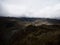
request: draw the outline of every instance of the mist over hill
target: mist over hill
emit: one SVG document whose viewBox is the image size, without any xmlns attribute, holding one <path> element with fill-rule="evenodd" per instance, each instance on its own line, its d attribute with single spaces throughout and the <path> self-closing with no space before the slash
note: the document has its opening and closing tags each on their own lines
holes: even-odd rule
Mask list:
<svg viewBox="0 0 60 45">
<path fill-rule="evenodd" d="M 60 45 L 60 0 L 0 0 L 0 45 Z"/>
</svg>

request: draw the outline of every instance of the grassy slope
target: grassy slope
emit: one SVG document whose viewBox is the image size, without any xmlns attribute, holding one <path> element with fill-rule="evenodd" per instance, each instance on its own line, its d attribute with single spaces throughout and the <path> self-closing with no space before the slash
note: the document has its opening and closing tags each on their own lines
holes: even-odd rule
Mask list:
<svg viewBox="0 0 60 45">
<path fill-rule="evenodd" d="M 60 45 L 60 25 L 42 25 L 36 26 L 29 23 L 31 23 L 32 22 L 28 22 L 17 20 L 16 19 L 12 21 L 8 20 L 5 18 L 4 19 L 0 19 L 0 31 L 1 31 L 0 35 L 1 43 L 0 44 L 5 45 Z M 31 25 L 29 25 L 25 26 L 26 23 Z"/>
</svg>

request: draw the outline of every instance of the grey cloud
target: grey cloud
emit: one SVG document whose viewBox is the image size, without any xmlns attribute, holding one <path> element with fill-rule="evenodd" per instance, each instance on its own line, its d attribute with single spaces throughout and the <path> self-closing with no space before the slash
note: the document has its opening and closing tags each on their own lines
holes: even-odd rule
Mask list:
<svg viewBox="0 0 60 45">
<path fill-rule="evenodd" d="M 1 9 L 1 13 L 4 15 L 5 13 L 5 16 L 21 16 L 34 17 L 53 17 L 51 18 L 56 17 L 60 17 L 60 12 L 59 14 L 60 10 L 59 12 L 60 8 L 60 0 L 4 0 L 2 1 L 0 0 L 2 5 L 1 4 L 2 9 L 0 8 Z"/>
</svg>

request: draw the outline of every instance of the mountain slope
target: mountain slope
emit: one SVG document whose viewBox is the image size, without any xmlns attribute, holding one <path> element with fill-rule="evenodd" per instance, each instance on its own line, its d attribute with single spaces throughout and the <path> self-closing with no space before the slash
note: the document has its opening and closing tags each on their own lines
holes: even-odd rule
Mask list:
<svg viewBox="0 0 60 45">
<path fill-rule="evenodd" d="M 0 36 L 1 43 L 0 44 L 3 45 L 60 45 L 60 20 L 55 19 L 51 19 L 39 18 L 17 18 L 13 17 L 15 18 L 11 17 L 1 17 L 0 20 L 0 33 L 1 31 Z"/>
</svg>

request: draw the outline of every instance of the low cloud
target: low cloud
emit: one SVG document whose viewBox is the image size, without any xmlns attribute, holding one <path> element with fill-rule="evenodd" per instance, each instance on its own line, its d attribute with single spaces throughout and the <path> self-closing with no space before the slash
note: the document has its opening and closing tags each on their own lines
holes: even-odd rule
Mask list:
<svg viewBox="0 0 60 45">
<path fill-rule="evenodd" d="M 1 5 L 2 9 L 0 8 L 2 12 L 0 12 L 5 16 L 9 16 L 20 17 L 18 16 L 22 17 L 20 16 L 33 17 L 42 17 L 51 18 L 60 17 L 60 1 L 58 0 L 44 0 L 46 1 L 42 0 L 44 1 L 40 0 L 24 0 L 26 1 L 22 0 L 5 0 L 3 1 L 2 1 Z M 19 4 L 19 2 L 20 2 L 20 3 Z M 4 15 L 4 14 L 5 14 L 6 15 Z"/>
</svg>

